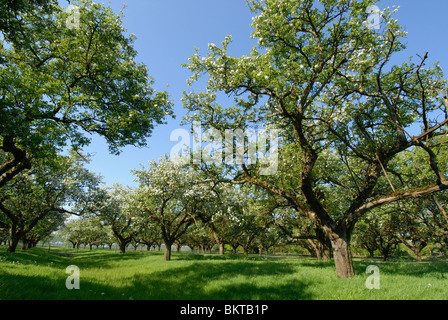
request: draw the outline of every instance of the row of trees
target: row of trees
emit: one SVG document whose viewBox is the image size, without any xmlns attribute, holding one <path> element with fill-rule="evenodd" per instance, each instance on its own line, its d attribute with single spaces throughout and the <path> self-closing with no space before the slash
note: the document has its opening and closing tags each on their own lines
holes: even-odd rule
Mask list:
<svg viewBox="0 0 448 320">
<path fill-rule="evenodd" d="M 79 25 L 75 28 L 66 27 L 71 15 L 52 0 L 20 0 L 1 4 L 0 27 L 3 37 L 0 49 L 0 158 L 0 227 L 11 234 L 10 250 L 52 212 L 94 215 L 102 225 L 109 225 L 122 249 L 152 221 L 157 222 L 166 248 L 165 258 L 169 260 L 171 247 L 193 225 L 207 224 L 220 248 L 225 241 L 220 230 L 222 220 L 242 220 L 248 234 L 251 212 L 301 239 L 313 240 L 311 245 L 323 257 L 333 256 L 338 277 L 351 277 L 353 273 L 351 248 L 356 228 L 367 222 L 370 232 L 377 223 L 384 232 L 383 212 L 390 212 L 395 237 L 413 246 L 415 253 L 429 242 L 423 236 L 428 229 L 432 237 L 444 237 L 443 218 L 446 214 L 446 194 L 448 187 L 448 84 L 439 65 L 429 66 L 427 52 L 402 63 L 391 63 L 395 54 L 405 49 L 405 33 L 388 7 L 379 13 L 380 30 L 366 26 L 374 0 L 246 0 L 254 15 L 252 37 L 259 39 L 249 54 L 239 57 L 229 55 L 230 35 L 219 45 L 211 44 L 206 56 L 196 52 L 185 66 L 193 73 L 188 82 L 193 88 L 181 99 L 188 112 L 183 121 L 188 125 L 199 121 L 204 129 L 224 138 L 226 131 L 276 127 L 279 141 L 266 144 L 272 154 L 278 155 L 277 171 L 264 176 L 263 161 L 248 161 L 252 147 L 229 151 L 232 155 L 243 151 L 242 162 L 215 161 L 219 164 L 185 162 L 163 159 L 133 172 L 140 183 L 134 190 L 120 185 L 109 189 L 88 184 L 70 169 L 59 154 L 68 144 L 77 150 L 90 142 L 85 133 L 98 134 L 106 139 L 113 154 L 126 145 L 144 145 L 153 128 L 173 112 L 167 93 L 155 91 L 145 65 L 134 62 L 133 36 L 126 36 L 119 17 L 111 9 L 87 0 L 79 0 Z M 410 240 L 414 230 L 423 237 L 419 241 Z M 276 223 L 284 215 L 292 217 L 288 223 Z"/>
<path fill-rule="evenodd" d="M 9 239 L 8 251 L 14 252 L 21 239 L 25 246 L 32 246 L 49 235 L 64 224 L 65 219 L 71 214 L 80 215 L 88 211 L 96 196 L 101 183 L 101 178 L 85 169 L 84 165 L 88 159 L 71 150 L 68 156 L 57 156 L 51 159 L 35 161 L 31 169 L 17 175 L 12 182 L 3 187 L 0 199 L 0 232 Z"/>
<path fill-rule="evenodd" d="M 128 245 L 160 248 L 165 242 L 161 232 L 175 225 L 180 225 L 183 217 L 187 228 L 171 234 L 172 244 L 179 248 L 184 245 L 204 251 L 217 245 L 220 253 L 224 253 L 224 244 L 228 245 L 235 253 L 237 248 L 241 247 L 246 255 L 250 251 L 264 251 L 291 245 L 298 245 L 319 259 L 331 259 L 331 244 L 322 245 L 319 239 L 319 233 L 305 220 L 300 218 L 295 210 L 278 204 L 273 198 L 263 198 L 260 193 L 255 198 L 256 190 L 233 190 L 246 197 L 250 192 L 252 201 L 243 202 L 237 207 L 234 200 L 227 202 L 226 208 L 222 199 L 230 194 L 220 194 L 221 211 L 215 211 L 210 219 L 204 218 L 203 211 L 186 218 L 181 216 L 179 222 L 173 215 L 172 220 L 167 220 L 168 212 L 146 215 L 142 210 L 138 218 L 133 206 L 121 207 L 113 212 L 103 209 L 95 214 L 88 213 L 79 219 L 71 219 L 64 222 L 67 216 L 66 212 L 54 210 L 21 237 L 24 249 L 35 245 L 59 228 L 58 236 L 78 248 L 82 244 L 91 246 L 119 244 L 120 250 L 124 253 Z M 359 224 L 354 232 L 353 247 L 365 249 L 372 258 L 375 253 L 382 255 L 385 260 L 394 253 L 400 243 L 413 252 L 417 260 L 421 261 L 422 250 L 426 248 L 431 252 L 435 249 L 444 253 L 448 248 L 448 217 L 444 208 L 447 202 L 445 198 L 439 199 L 434 196 L 391 205 L 378 212 L 371 212 Z M 107 191 L 108 196 L 101 201 L 108 201 L 112 198 L 132 197 L 137 191 L 116 185 Z M 0 237 L 1 242 L 10 238 L 10 233 L 3 232 Z M 179 166 L 165 164 L 165 169 L 180 170 Z M 33 212 L 25 212 L 29 215 L 23 219 L 33 221 Z M 171 180 L 171 176 L 163 175 L 167 180 Z M 151 193 L 147 192 L 146 197 L 151 198 Z M 182 175 L 183 171 L 177 171 L 177 175 Z M 169 259 L 169 252 L 164 258 Z M 113 201 L 112 207 L 118 203 Z M 176 189 L 182 189 L 179 184 Z"/>
<path fill-rule="evenodd" d="M 266 251 L 271 248 L 294 244 L 301 246 L 320 259 L 330 259 L 333 249 L 327 235 L 318 225 L 312 224 L 301 216 L 293 207 L 281 202 L 281 198 L 252 186 L 239 186 L 210 180 L 202 171 L 187 163 L 163 158 L 158 163 L 153 162 L 146 168 L 134 171 L 140 182 L 139 188 L 132 189 L 117 185 L 104 191 L 101 202 L 97 202 L 93 214 L 85 216 L 81 219 L 70 220 L 60 232 L 62 237 L 76 246 L 82 243 L 91 245 L 117 243 L 123 254 L 128 245 L 144 244 L 149 248 L 165 244 L 165 259 L 170 260 L 171 248 L 175 244 L 179 249 L 182 245 L 204 249 L 218 246 L 220 254 L 224 254 L 224 245 L 232 246 L 234 253 L 239 246 L 247 256 L 249 250 Z M 433 196 L 391 204 L 371 212 L 362 219 L 354 232 L 354 246 L 366 250 L 372 257 L 376 252 L 387 259 L 401 243 L 414 253 L 417 260 L 421 260 L 421 251 L 427 247 L 444 252 L 448 249 L 448 217 L 444 208 L 448 199 Z"/>
<path fill-rule="evenodd" d="M 171 253 L 171 248 L 175 243 L 187 239 L 184 236 L 192 225 L 198 227 L 202 225 L 207 226 L 222 251 L 225 239 L 229 239 L 226 233 L 231 232 L 236 235 L 235 225 L 229 221 L 238 221 L 238 232 L 249 238 L 253 238 L 251 224 L 269 217 L 257 202 L 259 197 L 265 197 L 245 187 L 239 188 L 210 179 L 202 172 L 183 159 L 179 158 L 174 160 L 165 157 L 157 161 L 150 162 L 148 166 L 133 171 L 139 182 L 139 187 L 134 189 L 117 184 L 109 188 L 102 188 L 97 193 L 95 204 L 87 221 L 97 221 L 98 225 L 109 226 L 123 254 L 128 244 L 138 239 L 145 243 L 161 239 L 165 245 L 165 259 L 170 261 Z M 192 247 L 195 236 L 190 233 L 189 242 Z M 245 247 L 248 248 L 252 239 L 248 239 Z M 196 237 L 201 237 L 199 230 Z M 76 224 L 81 221 L 72 221 Z"/>
<path fill-rule="evenodd" d="M 32 246 L 62 226 L 69 213 L 84 214 L 81 219 L 70 220 L 60 232 L 64 239 L 77 246 L 82 243 L 92 245 L 117 243 L 124 254 L 127 245 L 145 244 L 148 248 L 165 243 L 165 259 L 170 260 L 171 245 L 207 248 L 218 245 L 221 254 L 225 243 L 235 249 L 240 246 L 246 254 L 252 249 L 264 250 L 286 244 L 297 243 L 319 258 L 330 259 L 332 247 L 324 231 L 305 219 L 273 193 L 248 185 L 236 186 L 232 184 L 212 180 L 201 168 L 181 159 L 174 161 L 166 157 L 134 172 L 141 184 L 136 190 L 115 184 L 112 188 L 101 187 L 101 178 L 87 171 L 83 166 L 86 159 L 72 151 L 70 157 L 57 157 L 50 167 L 36 165 L 7 189 L 8 194 L 0 204 L 2 208 L 14 218 L 8 223 L 6 214 L 0 221 L 2 228 L 2 240 L 9 239 L 10 247 L 15 247 L 20 239 L 26 247 Z M 360 246 L 373 255 L 375 251 L 381 253 L 386 259 L 400 243 L 406 245 L 420 261 L 422 249 L 437 247 L 443 250 L 448 243 L 448 216 L 444 208 L 447 202 L 445 198 L 433 196 L 396 203 L 371 212 L 362 220 L 354 233 L 355 246 Z M 61 204 L 71 204 L 72 212 L 63 208 Z"/>
<path fill-rule="evenodd" d="M 267 226 L 264 220 L 251 217 L 249 222 L 226 221 L 225 233 L 220 234 L 221 242 L 217 242 L 216 235 L 206 223 L 192 224 L 184 234 L 173 242 L 179 251 L 182 246 L 187 246 L 192 250 L 196 250 L 203 253 L 214 248 L 224 255 L 224 245 L 231 249 L 234 255 L 240 247 L 245 255 L 251 252 L 261 254 L 269 251 L 273 253 L 292 247 L 303 253 L 307 252 L 318 259 L 331 260 L 331 247 L 323 248 L 311 233 L 303 233 L 304 227 L 286 231 L 284 226 L 271 221 Z M 367 253 L 370 258 L 379 255 L 385 260 L 392 256 L 404 254 L 400 244 L 415 256 L 416 261 L 422 261 L 422 253 L 425 249 L 431 256 L 435 251 L 439 254 L 446 254 L 448 250 L 447 221 L 438 221 L 438 227 L 433 224 L 439 215 L 434 215 L 419 217 L 409 212 L 401 213 L 405 218 L 402 222 L 390 212 L 384 212 L 377 215 L 368 215 L 355 229 L 353 239 L 353 247 L 360 254 Z M 56 235 L 77 248 L 82 245 L 87 246 L 106 246 L 110 248 L 118 242 L 110 226 L 104 224 L 97 218 L 86 218 L 68 221 Z M 163 240 L 160 234 L 160 226 L 154 221 L 148 224 L 128 242 L 127 247 L 131 246 L 135 249 L 139 246 L 145 246 L 147 250 L 162 247 Z M 122 245 L 121 250 L 127 250 Z"/>
</svg>

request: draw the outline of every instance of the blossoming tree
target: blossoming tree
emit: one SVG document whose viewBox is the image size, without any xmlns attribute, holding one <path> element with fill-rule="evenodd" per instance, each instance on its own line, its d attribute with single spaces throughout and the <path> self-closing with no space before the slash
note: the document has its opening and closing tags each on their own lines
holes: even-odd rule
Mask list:
<svg viewBox="0 0 448 320">
<path fill-rule="evenodd" d="M 417 197 L 448 189 L 447 171 L 438 160 L 439 154 L 447 150 L 446 139 L 441 138 L 446 132 L 448 101 L 445 94 L 447 85 L 439 66 L 428 67 L 426 53 L 403 63 L 392 62 L 394 54 L 405 49 L 403 39 L 405 34 L 388 7 L 379 13 L 380 29 L 369 28 L 367 21 L 371 13 L 368 8 L 377 1 L 329 0 L 252 0 L 247 2 L 254 13 L 252 37 L 258 39 L 250 54 L 235 58 L 227 53 L 232 37 L 226 37 L 221 46 L 211 44 L 206 57 L 197 52 L 189 58 L 188 68 L 192 73 L 189 83 L 193 85 L 202 75 L 208 78 L 205 89 L 184 94 L 184 105 L 188 110 L 187 121 L 200 121 L 204 128 L 212 127 L 222 132 L 251 124 L 271 124 L 282 130 L 281 135 L 284 141 L 279 148 L 291 156 L 278 165 L 291 165 L 291 171 L 279 169 L 276 175 L 260 176 L 256 164 L 241 164 L 233 182 L 254 184 L 281 196 L 304 217 L 312 221 L 323 229 L 331 242 L 338 277 L 350 277 L 354 274 L 350 249 L 351 236 L 357 220 L 371 209 L 389 203 L 412 197 Z M 432 179 L 423 185 L 399 173 L 408 168 L 426 167 L 430 172 Z M 403 153 L 412 155 L 418 148 L 426 155 L 422 161 L 408 161 L 405 167 L 395 159 Z M 223 93 L 235 99 L 226 106 L 218 93 Z"/>
</svg>

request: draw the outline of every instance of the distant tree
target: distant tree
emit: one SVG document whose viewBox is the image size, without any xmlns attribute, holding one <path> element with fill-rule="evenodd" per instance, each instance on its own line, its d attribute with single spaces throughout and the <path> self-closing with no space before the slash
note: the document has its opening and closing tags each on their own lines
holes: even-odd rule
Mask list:
<svg viewBox="0 0 448 320">
<path fill-rule="evenodd" d="M 354 232 L 354 241 L 356 245 L 361 247 L 369 252 L 369 256 L 373 258 L 376 250 L 383 256 L 384 262 L 388 258 L 397 247 L 400 242 L 397 236 L 398 226 L 398 216 L 400 215 L 395 212 L 389 210 L 385 207 L 365 215 L 357 226 Z"/>
<path fill-rule="evenodd" d="M 125 253 L 127 245 L 131 243 L 139 234 L 144 227 L 144 221 L 136 213 L 133 207 L 132 196 L 132 189 L 115 183 L 111 188 L 108 188 L 101 201 L 97 202 L 97 209 L 95 213 L 103 224 L 111 227 L 112 232 L 118 243 L 121 253 Z"/>
<path fill-rule="evenodd" d="M 284 235 L 278 227 L 278 226 L 273 223 L 270 224 L 264 227 L 264 231 L 256 237 L 256 238 L 255 242 L 259 250 L 259 255 L 260 255 L 264 252 L 266 256 L 267 254 L 269 249 L 279 244 Z"/>
<path fill-rule="evenodd" d="M 69 215 L 58 211 L 50 211 L 44 219 L 40 220 L 34 228 L 29 232 L 25 234 L 22 238 L 22 249 L 26 249 L 31 248 L 36 246 L 38 242 L 43 240 L 48 237 L 62 227 L 66 218 Z"/>
<path fill-rule="evenodd" d="M 433 242 L 437 234 L 436 230 L 437 226 L 434 222 L 434 217 L 428 209 L 422 206 L 423 202 L 418 199 L 414 199 L 406 202 L 395 208 L 396 212 L 401 212 L 400 218 L 398 221 L 396 235 L 399 240 L 414 254 L 417 261 L 422 262 L 422 251 Z"/>
<path fill-rule="evenodd" d="M 58 236 L 60 236 L 64 241 L 69 242 L 72 244 L 73 248 L 79 248 L 79 247 L 83 240 L 83 228 L 82 221 L 79 219 L 74 219 L 66 221 L 65 221 L 64 225 L 58 232 Z"/>
<path fill-rule="evenodd" d="M 150 162 L 148 167 L 133 171 L 134 175 L 138 178 L 139 186 L 135 191 L 135 202 L 133 206 L 138 215 L 146 219 L 155 220 L 160 227 L 161 235 L 165 245 L 165 260 L 171 260 L 171 248 L 175 241 L 183 235 L 194 222 L 200 212 L 207 207 L 206 203 L 217 196 L 212 191 L 213 183 L 207 180 L 184 159 L 170 159 L 166 156 L 160 158 L 158 162 L 154 161 Z"/>
<path fill-rule="evenodd" d="M 8 252 L 14 252 L 19 241 L 35 228 L 37 224 L 51 213 L 55 212 L 80 215 L 88 209 L 91 203 L 95 201 L 95 192 L 101 182 L 101 178 L 84 168 L 85 159 L 80 158 L 75 152 L 69 156 L 58 156 L 52 159 L 36 161 L 33 169 L 17 176 L 12 183 L 5 187 L 0 197 L 0 226 L 10 230 L 10 241 Z"/>
<path fill-rule="evenodd" d="M 145 223 L 142 229 L 137 236 L 140 242 L 146 245 L 147 250 L 149 251 L 151 247 L 158 244 L 158 243 L 161 239 L 160 231 L 160 227 L 155 220 L 153 220 Z"/>
<path fill-rule="evenodd" d="M 10 229 L 2 228 L 0 226 L 0 244 L 6 243 L 4 244 L 6 244 L 9 238 L 10 233 L 9 230 Z"/>
<path fill-rule="evenodd" d="M 229 223 L 227 228 L 226 237 L 227 237 L 226 242 L 230 244 L 235 251 L 238 246 L 242 246 L 244 255 L 247 256 L 252 248 L 256 248 L 256 241 L 258 236 L 262 237 L 265 233 L 268 227 L 272 222 L 272 218 L 270 215 L 272 208 L 266 207 L 266 203 L 262 201 L 263 199 L 263 194 L 257 189 L 252 186 L 241 186 L 236 193 L 237 195 L 238 201 L 226 215 Z"/>
<path fill-rule="evenodd" d="M 110 225 L 103 225 L 103 230 L 104 232 L 103 236 L 102 243 L 106 244 L 109 248 L 110 249 L 112 249 L 113 244 L 116 242 L 116 238 L 114 237 L 113 232 Z"/>
<path fill-rule="evenodd" d="M 92 246 L 101 244 L 105 237 L 106 231 L 103 226 L 99 218 L 94 216 L 86 217 L 83 219 L 81 219 L 82 223 L 82 242 L 89 245 L 89 249 L 92 250 Z"/>
<path fill-rule="evenodd" d="M 331 249 L 332 251 L 331 243 L 326 233 L 320 225 L 303 217 L 293 208 L 287 206 L 278 209 L 275 213 L 278 217 L 276 222 L 278 226 L 288 238 L 287 242 L 292 243 L 297 243 L 308 251 L 313 256 L 317 257 L 318 260 L 331 260 Z"/>
<path fill-rule="evenodd" d="M 192 250 L 197 249 L 197 253 L 204 253 L 206 245 L 206 242 L 210 243 L 211 233 L 210 229 L 203 223 L 200 222 L 191 226 L 181 237 L 182 241 L 186 245 Z"/>
<path fill-rule="evenodd" d="M 224 246 L 228 238 L 229 226 L 231 223 L 229 217 L 231 213 L 236 211 L 241 210 L 242 201 L 244 201 L 241 194 L 241 190 L 233 185 L 219 183 L 215 181 L 211 191 L 216 195 L 216 196 L 209 199 L 209 201 L 203 201 L 202 210 L 197 211 L 196 215 L 200 221 L 206 225 L 210 233 L 218 245 L 219 250 L 219 254 L 224 254 Z"/>
</svg>

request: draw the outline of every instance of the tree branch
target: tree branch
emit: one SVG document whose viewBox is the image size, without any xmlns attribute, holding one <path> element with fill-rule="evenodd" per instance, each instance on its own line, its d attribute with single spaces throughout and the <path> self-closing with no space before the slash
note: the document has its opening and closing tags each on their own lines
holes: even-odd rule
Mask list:
<svg viewBox="0 0 448 320">
<path fill-rule="evenodd" d="M 400 200 L 410 199 L 415 198 L 419 198 L 423 196 L 435 193 L 444 190 L 448 190 L 448 184 L 443 184 L 439 185 L 434 185 L 423 188 L 417 188 L 409 190 L 399 191 L 392 194 L 375 199 L 368 202 L 361 206 L 345 219 L 350 222 L 355 221 L 363 214 L 368 211 L 379 206 Z"/>
</svg>

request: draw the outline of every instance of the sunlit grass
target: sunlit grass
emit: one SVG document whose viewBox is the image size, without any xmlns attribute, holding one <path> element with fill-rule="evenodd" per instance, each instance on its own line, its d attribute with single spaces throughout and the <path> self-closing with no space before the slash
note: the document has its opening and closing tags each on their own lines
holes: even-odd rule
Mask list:
<svg viewBox="0 0 448 320">
<path fill-rule="evenodd" d="M 11 254 L 6 252 L 6 247 L 0 247 L 0 299 L 99 299 L 136 299 L 231 299 L 235 300 L 246 299 L 287 300 L 310 299 L 387 299 L 391 300 L 404 299 L 448 299 L 448 264 L 443 260 L 419 263 L 409 261 L 387 262 L 358 259 L 354 261 L 356 275 L 350 279 L 337 279 L 333 263 L 301 257 L 283 257 L 267 258 L 255 256 L 247 258 L 228 254 L 223 256 L 215 255 L 198 255 L 187 253 L 173 253 L 172 261 L 164 261 L 161 252 L 129 251 L 124 255 L 112 250 L 78 250 L 52 248 L 51 252 L 72 252 L 75 257 L 66 257 L 49 254 L 46 248 L 36 248 Z M 380 270 L 380 290 L 368 290 L 364 284 L 369 275 L 364 272 L 369 264 L 376 264 Z M 65 273 L 68 265 L 77 265 L 80 270 L 80 289 L 68 290 L 64 284 L 69 274 Z"/>
</svg>

